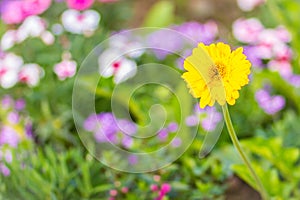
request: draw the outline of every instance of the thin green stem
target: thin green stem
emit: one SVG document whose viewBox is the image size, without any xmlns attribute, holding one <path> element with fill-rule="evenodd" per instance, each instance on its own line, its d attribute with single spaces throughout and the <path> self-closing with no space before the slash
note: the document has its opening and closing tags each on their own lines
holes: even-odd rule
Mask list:
<svg viewBox="0 0 300 200">
<path fill-rule="evenodd" d="M 257 185 L 257 187 L 261 195 L 264 200 L 268 200 L 270 199 L 263 185 L 258 176 L 251 165 L 251 164 L 245 153 L 243 151 L 236 134 L 232 124 L 229 112 L 227 106 L 227 104 L 225 104 L 222 108 L 225 121 L 231 139 L 235 148 L 236 148 L 244 163 L 248 168 L 255 181 Z"/>
</svg>

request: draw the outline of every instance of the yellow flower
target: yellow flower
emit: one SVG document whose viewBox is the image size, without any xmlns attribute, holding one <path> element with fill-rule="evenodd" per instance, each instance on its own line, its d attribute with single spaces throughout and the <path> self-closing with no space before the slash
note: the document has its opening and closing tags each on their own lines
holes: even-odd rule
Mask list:
<svg viewBox="0 0 300 200">
<path fill-rule="evenodd" d="M 186 58 L 184 62 L 184 67 L 187 71 L 181 77 L 186 81 L 192 95 L 196 98 L 200 98 L 200 107 L 203 108 L 208 105 L 213 106 L 216 101 L 223 106 L 226 102 L 231 105 L 235 104 L 236 99 L 239 98 L 239 90 L 249 82 L 248 76 L 250 73 L 251 64 L 243 53 L 243 48 L 238 48 L 232 52 L 229 45 L 219 42 L 221 43 L 213 44 L 207 46 L 201 43 L 193 50 L 192 55 Z"/>
</svg>

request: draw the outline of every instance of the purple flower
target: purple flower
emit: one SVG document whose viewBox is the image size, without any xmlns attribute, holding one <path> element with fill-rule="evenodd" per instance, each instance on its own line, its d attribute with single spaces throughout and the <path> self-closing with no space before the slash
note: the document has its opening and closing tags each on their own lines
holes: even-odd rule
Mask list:
<svg viewBox="0 0 300 200">
<path fill-rule="evenodd" d="M 133 155 L 131 155 L 128 157 L 128 161 L 130 165 L 134 165 L 138 163 L 138 159 L 137 156 Z"/>
<path fill-rule="evenodd" d="M 3 109 L 7 109 L 11 107 L 12 106 L 14 101 L 13 100 L 9 95 L 7 95 L 3 97 L 1 102 L 2 106 Z"/>
<path fill-rule="evenodd" d="M 8 126 L 3 126 L 0 131 L 0 145 L 8 144 L 9 145 L 13 147 L 17 147 L 17 146 L 20 141 L 20 137 L 18 133 L 12 128 Z"/>
<path fill-rule="evenodd" d="M 176 137 L 172 140 L 171 145 L 176 148 L 177 147 L 181 146 L 182 142 L 182 140 L 180 138 Z"/>
<path fill-rule="evenodd" d="M 167 55 L 175 53 L 181 50 L 183 46 L 183 42 L 176 32 L 169 29 L 161 29 L 150 34 L 147 39 L 147 43 L 152 49 L 157 59 L 161 60 L 165 59 Z"/>
<path fill-rule="evenodd" d="M 7 166 L 2 163 L 0 163 L 0 172 L 5 176 L 9 176 L 10 175 L 10 171 L 7 167 Z"/>
<path fill-rule="evenodd" d="M 134 123 L 124 119 L 115 119 L 115 117 L 112 113 L 108 112 L 103 112 L 105 113 L 95 114 L 91 114 L 84 122 L 84 126 L 83 124 L 84 129 L 90 132 L 93 132 L 95 140 L 100 143 L 105 142 L 110 142 L 114 144 L 121 144 L 125 147 L 128 148 L 133 145 L 133 140 L 131 136 L 136 133 L 137 129 L 136 125 Z"/>
<path fill-rule="evenodd" d="M 196 104 L 194 110 L 195 114 L 187 117 L 186 120 L 186 124 L 189 126 L 195 126 L 199 124 L 200 122 L 201 127 L 206 131 L 211 131 L 215 130 L 215 129 L 218 124 L 222 119 L 222 114 L 217 111 L 215 107 L 207 107 L 203 109 L 200 108 L 198 104 Z"/>
<path fill-rule="evenodd" d="M 251 62 L 254 67 L 262 67 L 264 66 L 262 61 L 260 53 L 257 47 L 255 46 L 245 46 L 244 49 L 244 53 L 247 57 L 247 59 Z"/>
<path fill-rule="evenodd" d="M 175 122 L 171 122 L 170 124 L 169 122 L 168 128 L 167 128 L 169 132 L 176 132 L 178 129 L 178 124 Z"/>
<path fill-rule="evenodd" d="M 265 111 L 264 112 L 270 115 L 274 115 L 285 107 L 285 100 L 282 96 L 278 95 L 271 96 L 268 92 L 268 91 L 263 89 L 258 91 L 257 91 L 255 95 L 256 100 L 261 108 Z"/>
<path fill-rule="evenodd" d="M 165 129 L 161 129 L 158 133 L 158 137 L 161 141 L 165 141 L 167 138 L 169 134 L 168 130 L 164 128 Z"/>
<path fill-rule="evenodd" d="M 285 77 L 285 80 L 295 87 L 299 88 L 300 86 L 300 75 L 294 74 L 290 75 L 289 77 Z"/>
<path fill-rule="evenodd" d="M 18 112 L 14 111 L 13 111 L 9 113 L 8 114 L 7 119 L 11 124 L 15 124 L 19 123 L 20 116 L 19 116 Z"/>
<path fill-rule="evenodd" d="M 20 111 L 24 109 L 26 104 L 25 100 L 23 99 L 18 99 L 15 103 L 15 109 L 18 111 Z"/>
<path fill-rule="evenodd" d="M 174 27 L 174 30 L 176 30 L 198 43 L 201 42 L 205 44 L 208 44 L 214 41 L 218 33 L 218 29 L 217 24 L 213 21 L 208 21 L 207 23 L 203 24 L 197 23 L 199 22 L 191 21 L 193 22 L 188 22 Z"/>
</svg>

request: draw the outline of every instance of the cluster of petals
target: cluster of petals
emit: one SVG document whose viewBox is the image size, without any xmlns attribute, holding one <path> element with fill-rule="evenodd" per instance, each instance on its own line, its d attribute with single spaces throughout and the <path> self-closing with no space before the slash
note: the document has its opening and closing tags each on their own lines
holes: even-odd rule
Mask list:
<svg viewBox="0 0 300 200">
<path fill-rule="evenodd" d="M 24 83 L 30 86 L 31 87 L 38 85 L 40 78 L 43 76 L 44 72 L 42 68 L 37 64 L 32 63 L 28 64 L 24 64 L 23 59 L 20 57 L 12 53 L 10 53 L 3 55 L 0 59 L 0 85 L 4 88 L 10 88 L 14 86 L 15 84 L 19 82 Z"/>
<path fill-rule="evenodd" d="M 52 33 L 46 30 L 46 22 L 41 18 L 37 16 L 31 16 L 27 18 L 26 19 L 18 29 L 14 30 L 9 30 L 5 32 L 1 39 L 1 49 L 3 50 L 7 50 L 12 47 L 16 44 L 21 43 L 28 38 L 33 37 L 37 37 L 41 38 L 43 42 L 47 45 L 49 45 L 53 44 L 55 39 Z"/>
</svg>

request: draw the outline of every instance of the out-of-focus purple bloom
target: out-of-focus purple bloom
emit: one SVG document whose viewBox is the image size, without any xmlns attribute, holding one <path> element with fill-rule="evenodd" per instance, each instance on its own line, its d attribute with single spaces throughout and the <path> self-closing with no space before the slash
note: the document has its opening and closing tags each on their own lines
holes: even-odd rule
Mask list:
<svg viewBox="0 0 300 200">
<path fill-rule="evenodd" d="M 161 141 L 165 141 L 167 138 L 169 134 L 168 130 L 164 128 L 165 129 L 161 129 L 158 133 L 158 137 Z"/>
<path fill-rule="evenodd" d="M 260 53 L 257 48 L 256 46 L 245 46 L 244 49 L 244 53 L 247 57 L 247 58 L 251 63 L 254 67 L 263 67 L 263 63 L 259 53 Z"/>
<path fill-rule="evenodd" d="M 190 115 L 192 116 L 188 116 L 185 120 L 186 125 L 189 126 L 195 126 L 199 124 L 199 120 L 200 120 L 198 116 L 196 115 Z"/>
<path fill-rule="evenodd" d="M 295 87 L 299 88 L 300 86 L 300 75 L 294 74 L 290 75 L 290 76 L 285 78 L 285 80 Z"/>
<path fill-rule="evenodd" d="M 177 147 L 181 146 L 182 142 L 183 141 L 179 138 L 177 137 L 173 139 L 171 143 L 172 146 L 176 148 Z"/>
<path fill-rule="evenodd" d="M 195 114 L 187 117 L 186 120 L 186 124 L 189 126 L 195 126 L 199 124 L 200 122 L 201 127 L 206 131 L 211 131 L 215 130 L 215 129 L 218 124 L 222 119 L 222 115 L 221 113 L 217 111 L 215 107 L 207 107 L 203 109 L 200 108 L 198 104 L 197 104 L 194 109 Z"/>
<path fill-rule="evenodd" d="M 103 142 L 110 142 L 114 144 L 121 144 L 125 147 L 128 148 L 133 145 L 133 140 L 131 136 L 136 133 L 137 129 L 136 125 L 134 123 L 124 119 L 115 119 L 115 117 L 112 113 L 108 112 L 104 112 L 97 115 L 95 114 L 91 114 L 84 122 L 83 126 L 85 130 L 89 131 L 94 133 L 94 137 L 96 141 L 100 143 Z"/>
<path fill-rule="evenodd" d="M 174 27 L 174 30 L 178 31 L 191 39 L 198 43 L 201 42 L 205 44 L 208 44 L 215 40 L 216 37 L 218 33 L 218 29 L 217 24 L 213 21 L 208 21 L 207 23 L 203 24 L 193 21 L 189 22 L 187 22 L 180 25 Z"/>
<path fill-rule="evenodd" d="M 15 105 L 15 109 L 18 111 L 20 111 L 24 109 L 26 105 L 26 103 L 24 99 L 18 99 L 17 101 L 16 99 Z"/>
<path fill-rule="evenodd" d="M 2 110 L 3 109 L 9 109 L 12 105 L 13 107 L 13 102 L 14 102 L 12 98 L 8 95 L 7 95 L 3 97 L 1 101 Z"/>
<path fill-rule="evenodd" d="M 7 126 L 3 126 L 0 131 L 0 145 L 8 144 L 9 145 L 12 147 L 17 147 L 20 141 L 20 137 L 18 133 L 11 127 Z"/>
<path fill-rule="evenodd" d="M 12 124 L 17 124 L 19 121 L 20 117 L 18 113 L 19 112 L 13 111 L 9 113 L 8 112 L 7 120 Z"/>
<path fill-rule="evenodd" d="M 136 133 L 137 129 L 137 128 L 136 124 L 133 123 L 129 121 L 124 119 L 121 119 L 117 121 L 117 124 L 121 131 L 126 134 L 128 135 L 132 135 Z"/>
<path fill-rule="evenodd" d="M 5 176 L 9 176 L 10 175 L 10 171 L 7 167 L 7 166 L 2 163 L 0 163 L 0 172 Z"/>
<path fill-rule="evenodd" d="M 167 183 L 163 183 L 161 186 L 160 190 L 159 191 L 159 196 L 154 200 L 163 200 L 164 196 L 171 191 L 171 185 Z"/>
<path fill-rule="evenodd" d="M 278 95 L 271 96 L 268 92 L 267 90 L 262 89 L 258 91 L 257 91 L 255 95 L 256 100 L 261 108 L 265 111 L 264 112 L 270 115 L 274 115 L 285 107 L 285 100 L 282 96 Z"/>
<path fill-rule="evenodd" d="M 264 28 L 260 21 L 257 18 L 243 19 L 242 18 L 237 20 L 233 23 L 232 30 L 233 28 L 233 34 L 237 40 L 238 40 L 245 43 L 253 44 L 257 42 L 259 34 L 264 30 Z"/>
<path fill-rule="evenodd" d="M 137 156 L 133 155 L 131 155 L 128 157 L 128 161 L 130 165 L 134 165 L 138 163 L 138 159 Z"/>
<path fill-rule="evenodd" d="M 170 123 L 169 123 L 168 127 L 168 131 L 171 132 L 176 132 L 178 129 L 178 124 L 176 122 L 172 122 Z"/>
<path fill-rule="evenodd" d="M 183 42 L 176 32 L 169 29 L 161 29 L 150 34 L 147 39 L 147 43 L 151 48 L 152 46 L 152 50 L 157 58 L 161 60 L 165 59 L 166 56 L 170 54 L 177 53 L 181 50 L 183 46 Z"/>
</svg>

